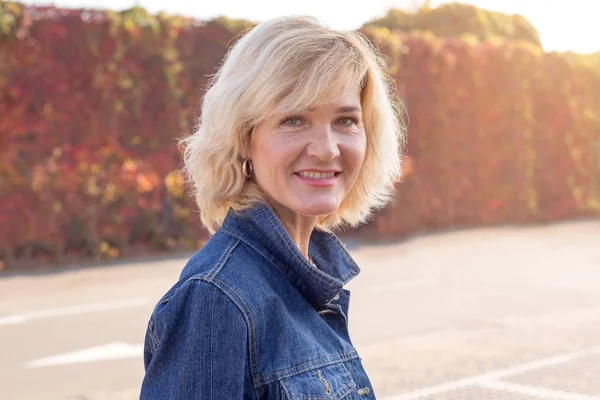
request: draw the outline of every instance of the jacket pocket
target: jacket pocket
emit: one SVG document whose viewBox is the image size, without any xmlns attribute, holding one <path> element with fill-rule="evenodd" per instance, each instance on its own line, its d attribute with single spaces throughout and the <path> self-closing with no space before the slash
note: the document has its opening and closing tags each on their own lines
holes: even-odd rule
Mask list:
<svg viewBox="0 0 600 400">
<path fill-rule="evenodd" d="M 345 398 L 356 388 L 356 384 L 353 379 L 346 365 L 342 362 L 338 363 L 317 368 L 282 379 L 280 383 L 287 398 L 291 400 L 340 400 Z"/>
</svg>

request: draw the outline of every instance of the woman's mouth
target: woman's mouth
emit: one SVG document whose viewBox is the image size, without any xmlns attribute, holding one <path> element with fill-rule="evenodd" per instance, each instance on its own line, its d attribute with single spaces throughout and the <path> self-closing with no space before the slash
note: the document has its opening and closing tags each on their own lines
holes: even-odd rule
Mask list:
<svg viewBox="0 0 600 400">
<path fill-rule="evenodd" d="M 308 178 L 318 179 L 329 178 L 333 177 L 338 173 L 334 171 L 328 172 L 318 172 L 304 171 L 303 171 L 296 173 L 300 176 Z"/>
<path fill-rule="evenodd" d="M 306 184 L 313 186 L 317 186 L 321 187 L 334 185 L 342 171 L 301 171 L 293 174 L 301 181 Z"/>
</svg>

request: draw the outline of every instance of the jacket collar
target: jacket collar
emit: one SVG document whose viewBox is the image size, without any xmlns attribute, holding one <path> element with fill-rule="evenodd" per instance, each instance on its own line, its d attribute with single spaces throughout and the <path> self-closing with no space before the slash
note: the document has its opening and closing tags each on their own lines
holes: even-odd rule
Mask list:
<svg viewBox="0 0 600 400">
<path fill-rule="evenodd" d="M 309 253 L 318 268 L 314 267 L 302 254 L 270 206 L 260 203 L 245 210 L 236 212 L 230 209 L 222 225 L 221 230 L 228 235 L 236 237 L 258 252 L 292 281 L 303 295 L 314 305 L 321 307 L 331 301 L 342 289 L 344 285 L 361 271 L 335 234 L 314 229 L 309 242 Z"/>
</svg>

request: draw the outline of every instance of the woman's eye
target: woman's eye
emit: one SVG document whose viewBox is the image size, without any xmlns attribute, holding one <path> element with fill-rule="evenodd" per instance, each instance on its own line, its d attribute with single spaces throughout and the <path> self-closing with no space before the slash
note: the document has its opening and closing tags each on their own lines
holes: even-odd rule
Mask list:
<svg viewBox="0 0 600 400">
<path fill-rule="evenodd" d="M 358 120 L 354 118 L 350 117 L 342 117 L 337 120 L 338 124 L 344 126 L 350 126 L 354 124 L 358 124 Z"/>
<path fill-rule="evenodd" d="M 303 121 L 300 117 L 294 117 L 296 116 L 292 117 L 289 117 L 282 120 L 281 124 L 288 126 L 294 127 L 299 126 L 301 125 Z"/>
</svg>

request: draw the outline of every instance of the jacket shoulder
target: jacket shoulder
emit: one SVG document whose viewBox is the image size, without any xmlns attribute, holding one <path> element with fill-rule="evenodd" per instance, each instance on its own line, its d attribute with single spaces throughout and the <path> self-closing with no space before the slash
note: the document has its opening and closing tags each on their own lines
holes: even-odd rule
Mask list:
<svg viewBox="0 0 600 400">
<path fill-rule="evenodd" d="M 159 311 L 174 299 L 178 298 L 184 288 L 191 286 L 201 288 L 211 286 L 218 288 L 242 313 L 251 326 L 255 326 L 255 317 L 269 300 L 277 300 L 277 281 L 283 277 L 264 257 L 251 248 L 239 238 L 217 231 L 204 246 L 189 259 L 182 271 L 178 280 L 162 297 L 155 308 L 155 312 Z"/>
<path fill-rule="evenodd" d="M 179 297 L 185 288 L 190 286 L 207 287 L 199 282 L 209 283 L 209 286 L 216 286 L 211 284 L 216 272 L 227 262 L 228 256 L 237 246 L 239 241 L 218 232 L 211 237 L 207 243 L 190 258 L 185 265 L 182 270 L 177 281 L 168 289 L 158 301 L 154 309 L 153 314 L 155 314 L 173 299 Z"/>
<path fill-rule="evenodd" d="M 182 270 L 179 277 L 179 281 L 184 282 L 190 278 L 205 278 L 214 275 L 215 270 L 222 268 L 231 253 L 239 243 L 239 240 L 231 237 L 219 231 L 207 241 L 205 245 L 190 258 Z"/>
</svg>

